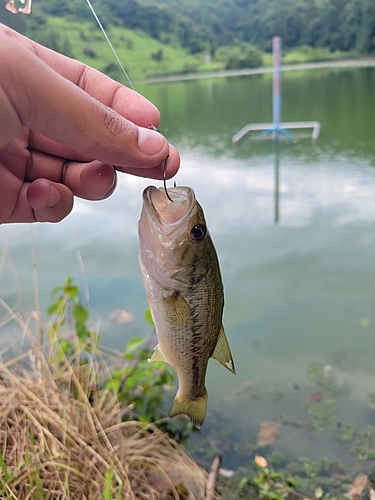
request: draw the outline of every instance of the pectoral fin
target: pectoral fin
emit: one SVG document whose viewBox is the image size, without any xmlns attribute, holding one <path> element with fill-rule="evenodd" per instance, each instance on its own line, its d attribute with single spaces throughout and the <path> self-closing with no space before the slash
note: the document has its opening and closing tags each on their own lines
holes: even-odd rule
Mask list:
<svg viewBox="0 0 375 500">
<path fill-rule="evenodd" d="M 157 344 L 151 357 L 148 361 L 150 362 L 157 361 L 168 362 L 159 344 Z"/>
<path fill-rule="evenodd" d="M 165 312 L 166 316 L 173 318 L 173 322 L 174 326 L 181 329 L 186 328 L 191 320 L 192 314 L 189 306 L 184 297 L 176 290 L 171 294 L 164 298 Z"/>
<path fill-rule="evenodd" d="M 235 374 L 235 369 L 229 344 L 225 334 L 223 326 L 221 326 L 219 335 L 216 346 L 211 357 L 215 359 L 230 371 Z"/>
</svg>

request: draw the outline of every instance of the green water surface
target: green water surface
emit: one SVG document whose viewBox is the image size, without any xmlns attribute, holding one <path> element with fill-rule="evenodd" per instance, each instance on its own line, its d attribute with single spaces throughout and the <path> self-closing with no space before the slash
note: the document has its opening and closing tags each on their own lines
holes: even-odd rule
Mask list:
<svg viewBox="0 0 375 500">
<path fill-rule="evenodd" d="M 283 74 L 283 121 L 320 121 L 322 134 L 315 145 L 307 134 L 293 134 L 292 144 L 281 144 L 277 156 L 272 141 L 258 142 L 256 136 L 248 137 L 233 148 L 232 136 L 247 123 L 270 122 L 272 114 L 272 75 L 263 75 L 147 85 L 137 88 L 160 108 L 162 116 L 161 130 L 181 152 L 182 164 L 176 183 L 193 187 L 202 206 L 221 262 L 226 300 L 224 322 L 238 373 L 234 377 L 215 361 L 210 362 L 207 383 L 209 396 L 207 421 L 201 432 L 207 437 L 220 425 L 230 429 L 225 439 L 227 466 L 236 466 L 252 454 L 260 422 L 267 419 L 307 423 L 312 421 L 307 412 L 311 396 L 323 389 L 308 380 L 307 370 L 315 365 L 321 365 L 336 378 L 337 386 L 326 394 L 334 400 L 334 418 L 325 431 L 308 431 L 294 425 L 282 425 L 279 438 L 270 448 L 292 458 L 298 455 L 311 456 L 327 453 L 350 462 L 349 449 L 334 439 L 335 429 L 352 421 L 360 427 L 375 423 L 375 412 L 368 404 L 368 396 L 375 388 L 375 68 L 348 68 L 287 72 Z M 78 200 L 72 215 L 60 224 L 38 224 L 31 228 L 25 225 L 0 227 L 0 243 L 10 253 L 2 263 L 0 279 L 0 295 L 11 307 L 30 310 L 35 306 L 31 251 L 31 240 L 35 240 L 39 292 L 42 310 L 47 306 L 51 289 L 70 274 L 85 289 L 86 279 L 89 293 L 84 296 L 95 323 L 100 328 L 103 343 L 122 350 L 130 336 L 137 335 L 147 336 L 151 333 L 142 316 L 147 306 L 137 262 L 138 243 L 137 228 L 143 188 L 153 182 L 122 175 L 116 193 L 107 201 L 95 203 Z M 107 317 L 114 308 L 125 308 L 136 314 L 136 321 L 127 325 L 112 325 Z M 0 329 L 0 339 L 5 346 L 16 340 L 18 332 L 14 325 L 8 324 Z M 77 263 L 77 250 L 82 257 L 85 271 Z M 241 445 L 239 453 L 234 452 L 236 443 Z"/>
</svg>

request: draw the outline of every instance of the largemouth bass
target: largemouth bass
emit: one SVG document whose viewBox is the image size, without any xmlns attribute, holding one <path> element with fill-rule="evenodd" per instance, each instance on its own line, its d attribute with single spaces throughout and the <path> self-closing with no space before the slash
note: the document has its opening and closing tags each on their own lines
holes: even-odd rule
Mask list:
<svg viewBox="0 0 375 500">
<path fill-rule="evenodd" d="M 150 361 L 165 361 L 174 367 L 178 375 L 179 387 L 169 414 L 170 418 L 183 413 L 188 416 L 196 427 L 201 427 L 206 416 L 207 394 L 205 383 L 205 378 L 209 357 L 214 358 L 235 374 L 231 351 L 222 324 L 222 317 L 224 302 L 223 288 L 217 255 L 207 228 L 202 208 L 197 201 L 193 190 L 188 187 L 176 187 L 168 189 L 169 200 L 163 188 L 150 186 L 143 191 L 143 206 L 139 224 L 140 251 L 139 261 L 150 310 L 155 325 L 158 342 Z"/>
</svg>

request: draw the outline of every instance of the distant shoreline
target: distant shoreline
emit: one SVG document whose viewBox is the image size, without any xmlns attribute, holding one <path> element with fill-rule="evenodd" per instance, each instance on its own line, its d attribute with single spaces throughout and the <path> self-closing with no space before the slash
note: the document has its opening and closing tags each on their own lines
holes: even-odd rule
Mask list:
<svg viewBox="0 0 375 500">
<path fill-rule="evenodd" d="M 232 77 L 237 76 L 251 75 L 271 73 L 273 71 L 273 67 L 270 66 L 266 67 L 262 67 L 249 69 L 233 70 L 226 70 L 198 73 L 180 74 L 160 76 L 151 77 L 136 83 L 159 83 L 185 81 L 212 78 Z M 367 57 L 369 58 L 357 59 L 348 59 L 307 63 L 289 64 L 283 64 L 282 71 L 308 70 L 312 69 L 335 68 L 348 68 L 375 67 L 375 57 Z"/>
</svg>

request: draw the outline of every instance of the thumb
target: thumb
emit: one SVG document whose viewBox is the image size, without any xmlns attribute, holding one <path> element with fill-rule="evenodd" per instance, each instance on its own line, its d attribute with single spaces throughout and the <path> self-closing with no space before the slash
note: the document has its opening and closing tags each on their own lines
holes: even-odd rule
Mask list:
<svg viewBox="0 0 375 500">
<path fill-rule="evenodd" d="M 3 93 L 0 92 L 0 104 L 5 103 L 0 109 L 4 110 L 5 117 L 1 121 L 8 126 L 3 135 L 7 142 L 18 135 L 24 126 L 84 154 L 103 162 L 122 167 L 153 167 L 161 164 L 168 154 L 168 144 L 166 139 L 158 132 L 137 126 L 92 97 L 83 90 L 53 70 L 31 51 L 16 40 L 4 34 L 0 34 L 0 80 Z"/>
</svg>

